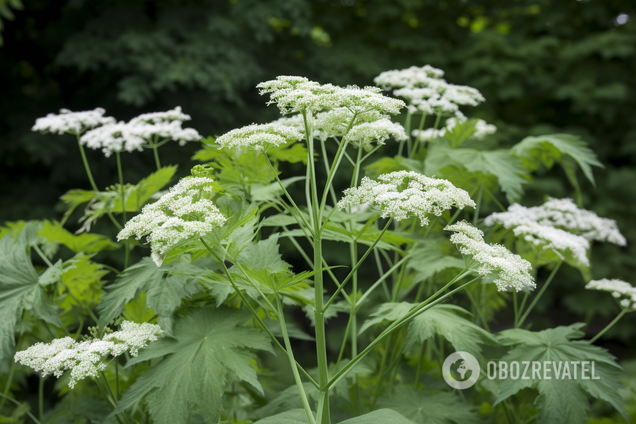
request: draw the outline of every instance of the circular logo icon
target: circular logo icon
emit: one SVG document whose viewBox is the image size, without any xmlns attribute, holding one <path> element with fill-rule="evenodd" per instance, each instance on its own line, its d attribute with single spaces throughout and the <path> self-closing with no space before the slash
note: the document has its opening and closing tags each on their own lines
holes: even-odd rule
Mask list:
<svg viewBox="0 0 636 424">
<path fill-rule="evenodd" d="M 480 373 L 480 367 L 478 361 L 472 354 L 462 351 L 452 353 L 446 358 L 442 367 L 443 378 L 450 387 L 462 390 L 472 387 L 478 380 Z M 452 370 L 453 372 L 454 370 L 459 377 L 459 379 L 454 378 Z"/>
</svg>

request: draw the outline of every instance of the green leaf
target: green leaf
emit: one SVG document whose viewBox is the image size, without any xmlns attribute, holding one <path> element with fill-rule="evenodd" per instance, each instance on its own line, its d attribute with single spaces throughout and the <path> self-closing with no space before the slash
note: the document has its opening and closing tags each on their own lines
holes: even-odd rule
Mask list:
<svg viewBox="0 0 636 424">
<path fill-rule="evenodd" d="M 153 366 L 139 377 L 133 385 L 124 392 L 113 414 L 121 413 L 143 399 L 155 424 L 171 424 L 188 423 L 190 415 L 199 415 L 209 422 L 215 422 L 219 420 L 222 408 L 221 404 L 228 372 L 243 380 L 262 393 L 262 389 L 257 379 L 255 370 L 249 362 L 256 357 L 250 350 L 263 350 L 272 351 L 268 338 L 264 334 L 238 326 L 250 318 L 250 314 L 242 311 L 225 308 L 207 308 L 191 310 L 189 314 L 179 318 L 175 324 L 175 338 L 165 338 L 153 343 L 127 364 L 126 367 L 156 358 L 163 358 L 161 362 Z"/>
<path fill-rule="evenodd" d="M 282 162 L 297 163 L 302 162 L 303 164 L 307 164 L 308 152 L 305 146 L 301 143 L 293 143 L 270 148 L 267 152 L 267 154 L 274 162 L 278 161 Z"/>
<path fill-rule="evenodd" d="M 359 330 L 359 335 L 365 331 L 370 327 L 374 325 L 380 324 L 386 321 L 391 322 L 395 321 L 407 315 L 408 313 L 414 305 L 407 302 L 388 302 L 379 306 L 378 310 L 371 314 L 369 319 L 367 319 Z"/>
<path fill-rule="evenodd" d="M 396 156 L 392 158 L 388 157 L 384 157 L 366 166 L 365 167 L 366 175 L 372 178 L 377 178 L 379 175 L 402 170 L 411 170 L 422 173 L 423 171 L 421 161 L 405 158 L 401 156 Z"/>
<path fill-rule="evenodd" d="M 340 422 L 340 424 L 414 424 L 414 422 L 392 409 L 380 409 L 363 415 Z"/>
<path fill-rule="evenodd" d="M 442 335 L 448 342 L 452 344 L 456 351 L 465 351 L 471 353 L 476 356 L 481 356 L 481 349 L 480 344 L 488 342 L 491 344 L 497 344 L 497 340 L 488 332 L 464 317 L 471 314 L 459 306 L 447 304 L 439 304 L 429 309 L 415 318 L 409 326 L 407 340 L 407 347 L 415 343 L 421 343 L 437 334 Z"/>
<path fill-rule="evenodd" d="M 130 188 L 125 194 L 125 199 L 126 211 L 134 212 L 141 210 L 141 207 L 156 193 L 169 183 L 172 179 L 177 169 L 177 165 L 161 168 L 147 177 L 141 180 L 135 185 Z M 116 197 L 113 207 L 112 212 L 120 213 L 122 209 L 121 204 L 121 197 Z M 118 184 L 115 192 L 119 193 Z"/>
<path fill-rule="evenodd" d="M 425 162 L 425 175 L 446 175 L 444 168 L 449 167 L 464 169 L 473 174 L 484 174 L 491 175 L 497 178 L 499 186 L 504 191 L 509 202 L 517 202 L 523 194 L 523 186 L 529 178 L 528 171 L 523 167 L 521 161 L 512 156 L 510 150 L 503 150 L 481 151 L 467 148 L 453 149 L 447 144 L 441 142 L 432 144 L 429 150 Z M 462 187 L 469 190 L 473 187 Z M 451 178 L 451 182 L 456 182 Z"/>
<path fill-rule="evenodd" d="M 38 235 L 52 242 L 63 244 L 75 253 L 83 252 L 89 254 L 98 252 L 104 250 L 114 250 L 122 247 L 104 235 L 94 234 L 85 234 L 75 235 L 63 228 L 60 222 L 45 220 L 38 234 Z"/>
<path fill-rule="evenodd" d="M 56 263 L 49 267 L 39 276 L 38 281 L 40 285 L 45 286 L 57 283 L 59 281 L 60 281 L 64 271 L 62 264 L 63 264 L 62 260 L 58 260 Z"/>
<path fill-rule="evenodd" d="M 158 323 L 167 334 L 171 334 L 171 318 L 174 311 L 180 306 L 182 299 L 195 293 L 198 288 L 194 279 L 180 275 L 171 275 L 169 271 L 173 265 L 168 264 L 158 268 L 151 258 L 146 257 L 120 274 L 115 282 L 107 287 L 107 291 L 97 309 L 99 313 L 99 326 L 103 327 L 120 315 L 126 304 L 141 293 L 146 291 L 146 302 L 148 307 L 155 311 L 159 318 Z"/>
<path fill-rule="evenodd" d="M 0 359 L 11 352 L 14 345 L 14 335 L 23 313 L 27 311 L 32 315 L 55 325 L 61 325 L 56 309 L 49 299 L 41 284 L 37 273 L 30 260 L 27 240 L 35 240 L 36 224 L 26 224 L 15 241 L 9 233 L 0 240 L 0 323 Z"/>
<path fill-rule="evenodd" d="M 294 409 L 272 416 L 259 420 L 254 424 L 307 424 L 308 422 L 307 415 L 304 409 Z"/>
<path fill-rule="evenodd" d="M 479 423 L 480 420 L 472 404 L 460 401 L 462 400 L 453 393 L 446 392 L 434 393 L 427 393 L 409 386 L 402 385 L 397 387 L 395 391 L 390 398 L 384 398 L 379 400 L 379 405 L 396 411 L 416 423 L 427 424 L 466 424 Z"/>
<path fill-rule="evenodd" d="M 594 152 L 588 148 L 586 143 L 577 136 L 569 134 L 550 134 L 535 137 L 531 136 L 525 138 L 511 149 L 512 154 L 522 159 L 524 163 L 529 169 L 533 170 L 538 168 L 540 163 L 550 169 L 556 161 L 566 168 L 564 164 L 567 158 L 574 160 L 581 169 L 588 180 L 595 185 L 594 177 L 592 171 L 592 166 L 600 167 L 604 167 L 598 160 Z"/>
<path fill-rule="evenodd" d="M 256 202 L 264 202 L 269 201 L 275 199 L 280 196 L 284 195 L 284 193 L 278 182 L 275 182 L 267 185 L 253 184 L 251 190 L 252 200 Z M 305 180 L 306 177 L 302 176 L 299 176 L 281 180 L 282 184 L 285 188 L 289 187 L 292 184 L 299 181 Z"/>
<path fill-rule="evenodd" d="M 476 130 L 476 126 L 479 120 L 477 119 L 469 119 L 462 123 L 458 123 L 451 129 L 447 128 L 443 136 L 449 141 L 452 148 L 455 148 L 459 146 L 467 139 L 474 134 Z"/>
<path fill-rule="evenodd" d="M 407 268 L 416 271 L 413 282 L 415 284 L 424 281 L 428 279 L 437 273 L 447 269 L 454 268 L 462 269 L 466 266 L 463 259 L 450 255 L 451 250 L 454 246 L 449 242 L 445 240 L 442 242 L 438 240 L 426 240 L 415 245 L 410 252 L 410 259 L 407 263 Z"/>
<path fill-rule="evenodd" d="M 102 278 L 110 272 L 103 265 L 90 261 L 92 255 L 86 255 L 83 253 L 79 253 L 65 263 L 66 267 L 61 278 L 64 286 L 70 290 L 76 298 L 89 307 L 98 303 L 100 297 L 103 292 L 101 288 L 103 284 Z M 69 310 L 78 305 L 71 296 L 66 296 L 59 305 L 62 309 Z M 59 290 L 66 290 L 63 286 Z"/>
<path fill-rule="evenodd" d="M 525 361 L 552 362 L 551 379 L 533 379 L 532 373 L 528 372 L 527 379 L 507 379 L 499 380 L 500 391 L 496 403 L 503 401 L 525 388 L 532 388 L 540 392 L 535 402 L 539 409 L 538 421 L 559 424 L 573 424 L 586 422 L 586 412 L 589 406 L 585 393 L 608 402 L 627 419 L 627 414 L 619 391 L 621 387 L 622 369 L 605 349 L 590 344 L 584 340 L 573 340 L 583 337 L 584 333 L 580 330 L 585 324 L 580 323 L 536 332 L 519 329 L 507 330 L 500 333 L 499 339 L 502 344 L 514 346 L 501 360 L 509 363 L 516 361 L 521 364 Z M 593 377 L 588 363 L 588 379 L 583 379 L 579 368 L 575 379 L 572 361 L 591 361 L 595 364 Z M 557 378 L 556 368 L 561 363 L 560 375 L 564 377 L 566 363 L 572 378 Z M 524 372 L 522 365 L 520 372 Z"/>
</svg>

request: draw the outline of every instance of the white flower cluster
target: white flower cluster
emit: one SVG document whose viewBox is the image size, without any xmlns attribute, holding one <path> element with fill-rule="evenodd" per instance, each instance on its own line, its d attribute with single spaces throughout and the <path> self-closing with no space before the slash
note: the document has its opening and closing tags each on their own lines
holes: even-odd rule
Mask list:
<svg viewBox="0 0 636 424">
<path fill-rule="evenodd" d="M 178 141 L 183 146 L 186 142 L 199 140 L 201 136 L 194 128 L 182 128 L 182 122 L 179 120 L 165 120 L 152 123 L 142 120 L 137 121 L 125 123 L 126 122 L 112 123 L 96 128 L 87 132 L 81 137 L 80 142 L 90 148 L 94 149 L 101 149 L 105 156 L 109 157 L 112 153 L 124 151 L 132 152 L 136 150 L 140 151 L 148 144 L 155 139 L 159 141 L 170 140 Z M 136 121 L 139 117 L 132 119 Z"/>
<path fill-rule="evenodd" d="M 529 223 L 514 227 L 513 231 L 516 236 L 523 236 L 524 240 L 543 249 L 551 249 L 559 254 L 563 258 L 566 256 L 568 251 L 573 258 L 585 266 L 589 266 L 589 260 L 587 256 L 587 252 L 590 246 L 589 241 L 583 237 L 568 232 L 554 227 L 546 226 L 536 223 Z"/>
<path fill-rule="evenodd" d="M 16 353 L 14 357 L 15 361 L 31 368 L 45 377 L 51 374 L 58 378 L 66 371 L 71 370 L 70 376 L 69 387 L 73 388 L 78 381 L 88 377 L 95 377 L 107 367 L 102 358 L 109 356 L 117 357 L 128 351 L 131 356 L 137 356 L 139 350 L 160 337 L 163 333 L 159 326 L 147 323 L 137 324 L 132 322 L 124 321 L 121 325 L 121 330 L 106 335 L 101 339 L 94 339 L 78 342 L 69 337 L 54 340 L 50 343 L 37 343 L 25 350 Z"/>
<path fill-rule="evenodd" d="M 475 106 L 486 100 L 476 88 L 451 84 L 442 79 L 444 72 L 425 64 L 425 67 L 411 67 L 406 69 L 383 72 L 374 79 L 375 83 L 386 90 L 394 89 L 394 95 L 405 98 L 408 102 L 408 108 L 411 113 L 421 112 L 426 114 L 451 115 L 459 112 L 459 106 L 466 105 Z"/>
<path fill-rule="evenodd" d="M 213 179 L 205 177 L 189 177 L 182 179 L 155 203 L 144 206 L 141 213 L 128 221 L 117 237 L 118 241 L 134 236 L 138 240 L 146 236 L 151 246 L 152 256 L 159 267 L 164 256 L 172 247 L 181 241 L 194 237 L 201 237 L 225 223 L 226 219 L 210 199 L 214 196 Z"/>
<path fill-rule="evenodd" d="M 514 254 L 502 245 L 485 243 L 483 236 L 483 232 L 465 221 L 446 226 L 445 230 L 454 232 L 450 239 L 463 255 L 471 256 L 473 260 L 480 265 L 477 271 L 480 275 L 495 274 L 497 278 L 493 281 L 501 292 L 510 289 L 518 291 L 529 289 L 534 289 L 536 285 L 531 274 L 531 264 L 518 255 Z"/>
<path fill-rule="evenodd" d="M 292 141 L 300 141 L 303 137 L 303 133 L 297 129 L 297 125 L 287 125 L 275 122 L 267 124 L 254 124 L 233 130 L 219 137 L 215 141 L 221 146 L 227 148 L 252 148 L 266 151 L 268 147 L 282 145 Z"/>
<path fill-rule="evenodd" d="M 297 113 L 307 113 L 311 114 L 323 111 L 345 107 L 354 113 L 362 113 L 373 110 L 377 111 L 383 114 L 397 114 L 405 105 L 403 101 L 384 96 L 378 87 L 367 87 L 361 88 L 354 86 L 341 87 L 330 84 L 320 84 L 303 77 L 291 76 L 280 76 L 275 80 L 266 81 L 257 85 L 260 90 L 260 94 L 270 94 L 270 100 L 267 104 L 277 104 L 282 114 Z"/>
<path fill-rule="evenodd" d="M 416 172 L 398 171 L 378 176 L 378 182 L 364 176 L 359 187 L 350 188 L 344 191 L 344 196 L 338 203 L 338 209 L 360 205 L 369 205 L 382 211 L 382 218 L 391 217 L 396 220 L 401 220 L 412 216 L 419 217 L 422 226 L 427 225 L 429 221 L 427 215 L 431 214 L 439 216 L 446 210 L 455 207 L 462 209 L 468 206 L 475 208 L 475 204 L 466 191 L 457 188 L 447 180 L 430 178 Z"/>
<path fill-rule="evenodd" d="M 97 108 L 90 111 L 73 112 L 67 109 L 61 109 L 58 115 L 52 113 L 40 118 L 36 119 L 35 125 L 32 127 L 32 131 L 49 132 L 62 135 L 68 133 L 78 135 L 89 129 L 104 125 L 115 123 L 115 119 L 111 117 L 107 117 L 103 116 L 106 111 L 102 108 Z"/>
<path fill-rule="evenodd" d="M 131 119 L 129 123 L 134 124 L 142 123 L 155 124 L 163 122 L 179 121 L 183 122 L 191 119 L 190 115 L 183 113 L 181 108 L 182 107 L 178 106 L 174 109 L 163 112 L 157 112 L 145 113 Z"/>
<path fill-rule="evenodd" d="M 344 138 L 348 143 L 360 148 L 367 150 L 371 150 L 373 142 L 382 146 L 387 139 L 392 138 L 398 141 L 403 141 L 408 139 L 407 135 L 402 125 L 398 123 L 394 123 L 388 119 L 384 118 L 373 122 L 366 122 L 353 126 Z"/>
<path fill-rule="evenodd" d="M 631 307 L 632 310 L 636 310 L 636 287 L 634 287 L 630 284 L 624 281 L 616 279 L 602 279 L 600 280 L 592 280 L 586 285 L 586 289 L 598 290 L 603 291 L 611 292 L 614 298 L 619 299 L 619 304 L 626 309 Z"/>
<path fill-rule="evenodd" d="M 620 232 L 615 221 L 607 218 L 598 217 L 594 212 L 578 208 L 572 199 L 565 198 L 561 199 L 548 198 L 547 202 L 540 206 L 534 207 L 525 207 L 518 204 L 511 205 L 507 212 L 495 213 L 485 218 L 485 224 L 489 226 L 500 224 L 507 228 L 513 228 L 520 225 L 534 223 L 546 226 L 559 228 L 581 236 L 588 240 L 608 242 L 622 246 L 626 246 L 626 239 Z"/>
<path fill-rule="evenodd" d="M 411 132 L 412 136 L 418 141 L 424 142 L 425 141 L 432 141 L 438 138 L 444 137 L 446 128 L 438 129 L 432 128 L 428 128 L 424 130 L 418 130 L 416 129 Z"/>
</svg>

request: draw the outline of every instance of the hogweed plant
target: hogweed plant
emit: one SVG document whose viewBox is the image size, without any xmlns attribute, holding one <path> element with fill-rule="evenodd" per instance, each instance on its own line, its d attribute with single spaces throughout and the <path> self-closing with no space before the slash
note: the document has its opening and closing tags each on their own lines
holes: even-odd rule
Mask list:
<svg viewBox="0 0 636 424">
<path fill-rule="evenodd" d="M 615 222 L 583 209 L 570 199 L 548 199 L 542 206 L 522 207 L 523 187 L 538 168 L 562 165 L 578 197 L 579 189 L 574 162 L 593 183 L 592 167 L 601 165 L 580 139 L 563 133 L 527 138 L 509 149 L 486 150 L 480 143 L 497 129 L 481 119 L 468 119 L 460 109 L 486 101 L 478 90 L 446 82 L 443 71 L 427 65 L 382 73 L 374 80 L 379 87 L 336 86 L 285 75 L 257 86 L 283 116 L 275 122 L 249 125 L 203 141 L 190 176 L 172 182 L 177 166 L 162 167 L 158 148 L 168 141 L 193 142 L 202 138 L 194 129 L 181 127 L 190 117 L 179 109 L 145 114 L 123 123 L 104 116 L 104 110 L 62 113 L 38 119 L 32 130 L 75 135 L 92 190 L 72 190 L 61 197 L 69 208 L 62 222 L 39 221 L 7 223 L 0 240 L 0 307 L 4 321 L 0 334 L 0 355 L 9 362 L 0 408 L 18 405 L 14 413 L 40 423 L 62 420 L 87 422 L 75 405 L 92 405 L 91 421 L 176 423 L 217 422 L 276 424 L 303 423 L 585 423 L 590 397 L 605 401 L 626 416 L 620 396 L 620 367 L 606 350 L 591 344 L 636 306 L 636 289 L 624 281 L 603 279 L 591 281 L 590 258 L 594 243 L 627 244 Z M 581 271 L 581 289 L 609 291 L 617 302 L 617 318 L 588 342 L 582 340 L 581 324 L 535 331 L 527 321 L 549 284 L 559 284 L 558 270 L 564 263 Z M 488 360 L 595 361 L 598 379 L 491 379 L 483 376 L 467 391 L 455 391 L 441 383 L 443 358 L 454 350 L 473 354 L 484 370 Z M 83 146 L 116 156 L 119 182 L 100 192 L 92 176 Z M 137 154 L 144 149 L 152 149 L 157 171 L 136 184 L 124 183 L 120 154 Z M 19 399 L 27 376 L 40 374 L 38 418 Z M 98 252 L 123 246 L 125 259 L 122 271 L 96 261 Z M 116 242 L 91 231 L 92 224 L 107 215 L 118 233 Z M 63 228 L 73 212 L 83 205 L 84 212 L 76 235 Z M 44 412 L 45 389 L 54 390 L 61 399 Z M 146 257 L 128 267 L 131 250 Z M 54 385 L 44 383 L 50 374 L 61 380 Z M 287 175 L 300 164 L 305 166 L 300 175 Z M 273 354 L 288 361 L 281 369 Z M 544 267 L 551 271 L 546 279 L 537 271 Z M 492 323 L 509 330 L 490 332 Z M 293 385 L 284 387 L 286 373 Z"/>
</svg>

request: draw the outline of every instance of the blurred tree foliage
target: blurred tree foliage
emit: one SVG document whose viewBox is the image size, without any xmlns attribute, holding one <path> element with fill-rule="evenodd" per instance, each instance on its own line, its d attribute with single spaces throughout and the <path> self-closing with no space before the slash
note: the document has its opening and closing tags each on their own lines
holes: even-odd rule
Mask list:
<svg viewBox="0 0 636 424">
<path fill-rule="evenodd" d="M 477 87 L 488 100 L 473 113 L 500 127 L 494 142 L 510 146 L 528 135 L 561 132 L 575 133 L 587 141 L 607 168 L 596 172 L 597 188 L 583 185 L 585 207 L 617 220 L 631 244 L 627 249 L 599 245 L 594 277 L 624 278 L 636 285 L 636 225 L 632 225 L 636 210 L 636 78 L 636 5 L 633 0 L 478 0 L 266 0 L 68 0 L 64 1 L 30 0 L 21 3 L 14 0 L 0 0 L 0 16 L 12 9 L 15 19 L 3 21 L 4 46 L 0 48 L 0 220 L 59 218 L 58 196 L 73 187 L 88 188 L 73 137 L 45 136 L 29 132 L 35 118 L 60 109 L 85 110 L 101 106 L 120 120 L 148 111 L 164 110 L 180 105 L 193 116 L 192 125 L 204 134 L 216 135 L 236 126 L 265 121 L 277 115 L 255 92 L 256 83 L 282 74 L 306 76 L 326 83 L 371 85 L 374 76 L 385 70 L 430 64 L 446 71 L 447 81 Z M 606 304 L 582 289 L 581 276 L 574 275 L 553 292 L 554 305 L 566 305 L 570 314 L 589 319 L 593 313 L 613 317 L 611 298 Z M 540 203 L 545 193 L 557 197 L 575 196 L 561 170 L 555 168 L 533 183 L 523 203 Z M 153 169 L 152 156 L 143 154 L 123 156 L 127 181 L 137 181 Z M 92 150 L 88 155 L 99 186 L 115 183 L 115 163 Z M 198 146 L 179 147 L 165 146 L 183 175 L 190 169 L 190 158 Z M 627 318 L 609 335 L 624 343 L 635 334 Z M 558 314 L 546 313 L 546 317 L 559 321 Z"/>
</svg>

